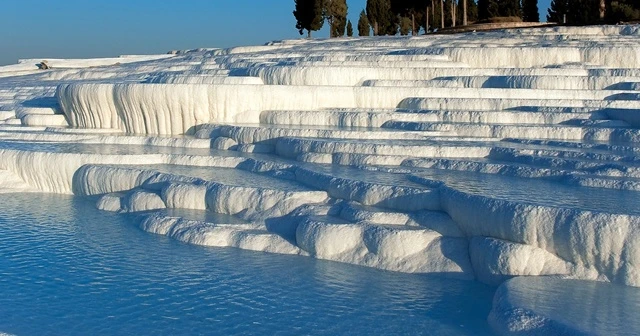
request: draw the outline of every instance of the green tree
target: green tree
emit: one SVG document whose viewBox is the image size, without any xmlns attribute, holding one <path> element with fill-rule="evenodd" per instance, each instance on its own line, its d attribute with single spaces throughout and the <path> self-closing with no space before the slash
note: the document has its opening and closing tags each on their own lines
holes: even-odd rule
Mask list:
<svg viewBox="0 0 640 336">
<path fill-rule="evenodd" d="M 539 22 L 538 0 L 522 0 L 523 21 L 528 22 Z"/>
<path fill-rule="evenodd" d="M 295 10 L 292 12 L 296 19 L 296 27 L 299 31 L 300 35 L 303 35 L 304 30 L 307 30 L 307 36 L 311 39 L 311 32 L 319 30 L 322 28 L 324 22 L 323 11 L 323 0 L 295 0 Z"/>
<path fill-rule="evenodd" d="M 410 18 L 406 17 L 400 17 L 399 21 L 400 23 L 399 30 L 400 28 L 400 35 L 404 36 L 408 35 L 412 28 L 412 22 Z"/>
<path fill-rule="evenodd" d="M 394 0 L 390 2 L 390 7 L 398 25 L 399 25 L 401 35 L 408 35 L 411 31 L 415 36 L 420 27 L 420 21 L 423 17 L 423 12 L 427 9 L 424 0 Z"/>
<path fill-rule="evenodd" d="M 328 21 L 330 26 L 330 37 L 339 37 L 344 36 L 347 20 L 348 8 L 346 0 L 324 0 L 324 14 Z"/>
<path fill-rule="evenodd" d="M 550 22 L 557 22 L 562 23 L 565 15 L 567 24 L 577 25 L 596 24 L 600 22 L 600 0 L 553 0 L 548 11 L 547 20 Z"/>
<path fill-rule="evenodd" d="M 405 4 L 405 9 L 399 11 L 400 16 L 412 19 L 412 25 L 415 23 L 416 32 L 413 34 L 417 34 L 421 28 L 426 30 L 435 28 L 440 26 L 440 6 L 441 0 L 409 0 L 411 6 L 407 9 Z M 429 11 L 429 28 L 425 27 L 427 19 L 427 7 Z M 435 11 L 433 10 L 435 5 Z"/>
<path fill-rule="evenodd" d="M 600 0 L 569 0 L 568 5 L 569 11 L 567 17 L 567 22 L 571 24 L 581 25 L 590 24 L 595 24 L 600 22 Z"/>
<path fill-rule="evenodd" d="M 506 17 L 523 17 L 522 11 L 522 7 L 520 1 L 520 0 L 497 0 L 498 14 L 493 16 Z"/>
<path fill-rule="evenodd" d="M 608 0 L 607 3 L 607 7 L 606 11 L 607 21 L 611 23 L 615 23 L 627 21 L 636 21 L 640 20 L 640 1 L 634 0 Z"/>
<path fill-rule="evenodd" d="M 358 22 L 358 35 L 361 36 L 370 36 L 370 24 L 368 20 L 368 18 L 364 10 L 362 10 Z"/>
<path fill-rule="evenodd" d="M 478 6 L 475 1 L 471 0 L 467 0 L 467 23 L 473 23 L 477 21 L 478 21 Z M 456 13 L 457 19 L 458 17 L 458 22 L 464 23 L 464 15 L 463 10 L 461 7 Z"/>
<path fill-rule="evenodd" d="M 401 34 L 407 33 L 407 27 L 410 27 L 411 31 L 415 30 L 414 35 L 422 28 L 427 31 L 435 27 L 441 27 L 441 9 L 444 14 L 444 21 L 445 27 L 452 26 L 454 16 L 457 23 L 464 23 L 464 1 L 460 0 L 453 1 L 449 0 L 393 0 L 391 3 L 391 9 L 394 15 L 398 20 Z M 467 0 L 467 14 L 468 22 L 476 22 L 478 19 L 478 7 L 475 0 Z M 429 23 L 430 27 L 426 27 L 427 23 L 427 7 L 429 12 Z M 452 12 L 452 5 L 456 5 L 456 10 Z"/>
<path fill-rule="evenodd" d="M 491 0 L 478 0 L 478 19 L 481 20 L 486 20 L 493 16 L 491 12 L 490 14 L 490 3 L 491 3 L 495 2 Z"/>
<path fill-rule="evenodd" d="M 348 37 L 352 37 L 354 32 L 353 33 L 353 28 L 352 24 L 350 20 L 349 19 L 346 28 Z"/>
<path fill-rule="evenodd" d="M 522 7 L 520 1 L 521 0 L 478 0 L 478 20 L 483 21 L 490 19 L 494 17 L 523 17 Z"/>
<path fill-rule="evenodd" d="M 547 19 L 548 22 L 564 23 L 564 16 L 568 11 L 568 0 L 552 0 L 552 1 L 548 10 Z"/>
<path fill-rule="evenodd" d="M 367 0 L 366 9 L 367 18 L 374 29 L 374 35 L 395 35 L 397 32 L 397 18 L 391 11 L 391 0 Z"/>
</svg>

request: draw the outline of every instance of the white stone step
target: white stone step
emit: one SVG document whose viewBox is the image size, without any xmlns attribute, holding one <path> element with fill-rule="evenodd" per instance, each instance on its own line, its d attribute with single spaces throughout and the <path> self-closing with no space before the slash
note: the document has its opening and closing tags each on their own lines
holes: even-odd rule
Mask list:
<svg viewBox="0 0 640 336">
<path fill-rule="evenodd" d="M 37 192 L 37 190 L 28 185 L 21 177 L 10 171 L 4 169 L 0 169 L 0 193 L 28 192 Z"/>
<path fill-rule="evenodd" d="M 276 62 L 280 65 L 284 65 L 288 62 L 332 62 L 336 63 L 343 62 L 371 62 L 375 63 L 380 62 L 394 63 L 399 62 L 409 62 L 448 61 L 450 57 L 440 54 L 391 54 L 384 51 L 367 52 L 361 51 L 347 52 L 349 51 L 329 52 L 325 51 L 324 53 L 306 55 L 302 55 L 298 57 L 287 55 L 280 56 L 270 55 L 263 57 L 256 57 L 256 59 L 261 59 L 267 61 Z"/>
<path fill-rule="evenodd" d="M 466 63 L 475 68 L 512 67 L 516 68 L 547 67 L 556 64 L 578 63 L 587 64 L 595 64 L 606 67 L 637 67 L 639 61 L 635 57 L 637 51 L 633 45 L 622 45 L 606 48 L 599 48 L 597 53 L 590 52 L 594 46 L 575 45 L 567 53 L 567 45 L 548 45 L 543 48 L 538 45 L 529 47 L 521 45 L 517 47 L 499 44 L 488 48 L 481 48 L 472 45 L 458 46 L 449 50 L 445 49 L 444 54 L 449 54 L 451 60 Z"/>
<path fill-rule="evenodd" d="M 384 172 L 368 172 L 364 174 L 361 170 L 344 167 L 337 169 L 327 166 L 303 165 L 295 169 L 295 180 L 314 189 L 325 190 L 332 197 L 357 202 L 364 205 L 369 205 L 398 211 L 439 210 L 438 194 L 433 189 L 420 184 L 409 181 L 404 174 L 392 174 Z"/>
<path fill-rule="evenodd" d="M 144 210 L 149 198 L 143 195 L 157 194 L 157 202 L 162 202 L 169 208 L 208 210 L 218 213 L 233 215 L 238 214 L 248 220 L 255 220 L 286 215 L 301 204 L 323 202 L 327 197 L 327 192 L 308 189 L 297 183 L 234 169 L 218 168 L 199 169 L 168 165 L 156 166 L 137 166 L 133 168 L 118 166 L 108 166 L 84 165 L 74 176 L 74 194 L 79 195 L 96 195 L 108 193 L 128 191 L 142 193 L 140 197 L 133 199 L 125 198 L 122 204 L 130 204 L 121 210 L 133 209 Z"/>
<path fill-rule="evenodd" d="M 589 154 L 593 153 L 604 154 L 613 154 L 619 157 L 614 160 L 623 160 L 626 162 L 636 161 L 632 158 L 640 153 L 640 145 L 635 143 L 598 142 L 567 141 L 557 140 L 542 140 L 509 138 L 511 139 L 504 139 L 500 142 L 532 146 L 531 149 L 542 149 L 577 152 L 578 151 Z"/>
<path fill-rule="evenodd" d="M 512 162 L 489 159 L 445 159 L 425 158 L 404 160 L 400 165 L 408 167 L 417 167 L 447 170 L 456 170 L 521 177 L 533 178 L 558 176 L 559 177 L 566 176 L 571 174 L 592 175 L 617 178 L 640 178 L 640 163 L 628 163 L 604 161 L 571 160 L 546 157 L 537 157 L 530 160 L 522 158 L 522 162 L 516 161 Z"/>
<path fill-rule="evenodd" d="M 15 126 L 22 125 L 22 120 L 17 118 L 9 118 L 5 120 L 4 120 L 1 122 L 0 123 L 4 126 L 0 129 L 4 130 L 8 130 L 15 129 L 10 127 L 8 129 L 5 125 Z"/>
<path fill-rule="evenodd" d="M 383 226 L 366 223 L 347 223 L 339 219 L 331 217 L 319 217 L 315 216 L 304 219 L 298 226 L 296 232 L 296 241 L 298 246 L 316 258 L 343 262 L 395 271 L 418 273 L 448 273 L 456 277 L 469 279 L 473 278 L 473 273 L 466 250 L 467 242 L 466 238 L 444 237 L 434 231 L 417 227 L 395 225 L 391 226 Z"/>
<path fill-rule="evenodd" d="M 237 219 L 230 218 L 226 222 L 223 217 L 216 222 L 193 220 L 181 217 L 166 216 L 161 213 L 156 213 L 142 217 L 139 224 L 142 229 L 148 232 L 163 235 L 187 243 L 205 246 L 218 247 L 234 247 L 247 250 L 284 254 L 309 255 L 276 233 L 270 232 L 262 226 L 249 223 L 245 224 L 239 223 Z"/>
<path fill-rule="evenodd" d="M 485 161 L 445 160 L 416 159 L 405 161 L 402 166 L 419 167 L 442 170 L 454 170 L 468 172 L 497 175 L 520 178 L 547 179 L 551 181 L 557 181 L 567 185 L 596 188 L 636 191 L 640 191 L 640 176 L 638 166 L 631 169 L 617 165 L 604 163 L 574 170 L 568 169 L 558 169 L 551 167 L 544 167 L 522 164 Z"/>
<path fill-rule="evenodd" d="M 528 68 L 494 68 L 490 69 L 464 68 L 459 67 L 453 68 L 388 68 L 371 66 L 367 67 L 352 67 L 335 65 L 330 67 L 270 66 L 257 67 L 243 70 L 237 74 L 249 76 L 260 76 L 266 84 L 279 85 L 343 85 L 347 86 L 360 85 L 366 80 L 426 80 L 446 76 L 490 76 L 545 75 L 568 76 L 589 76 L 589 70 L 583 69 Z"/>
<path fill-rule="evenodd" d="M 589 118 L 602 119 L 608 116 L 603 112 L 548 112 L 512 111 L 438 110 L 419 110 L 377 109 L 326 109 L 314 111 L 262 111 L 260 118 L 262 123 L 269 124 L 296 125 L 334 126 L 345 127 L 380 127 L 386 122 L 393 120 L 397 121 L 428 122 L 451 122 L 511 124 L 517 123 L 526 124 L 555 124 L 574 119 L 585 119 Z"/>
<path fill-rule="evenodd" d="M 344 153 L 374 154 L 403 156 L 428 157 L 486 157 L 491 151 L 491 144 L 487 143 L 471 143 L 464 141 L 457 142 L 433 141 L 417 141 L 413 140 L 399 141 L 387 140 L 389 141 L 341 140 L 301 138 L 282 138 L 277 140 L 276 149 L 276 153 L 281 156 L 290 158 L 294 158 L 301 154 L 310 152 L 327 154 Z"/>
<path fill-rule="evenodd" d="M 284 66 L 309 67 L 344 67 L 355 68 L 359 67 L 372 68 L 402 68 L 406 69 L 419 68 L 466 68 L 469 66 L 463 63 L 446 60 L 430 60 L 425 62 L 403 61 L 389 62 L 385 60 L 352 61 L 350 59 L 346 61 L 300 61 L 286 62 L 278 63 Z"/>
<path fill-rule="evenodd" d="M 514 76 L 488 76 L 447 76 L 439 77 L 429 80 L 415 80 L 411 81 L 403 80 L 368 80 L 362 83 L 364 86 L 401 87 L 447 87 L 470 88 L 509 88 L 532 89 L 561 90 L 600 90 L 604 89 L 613 90 L 635 90 L 634 85 L 618 85 L 619 83 L 636 79 L 636 77 L 586 76 L 528 76 L 524 75 Z"/>
<path fill-rule="evenodd" d="M 499 147 L 495 146 L 488 157 L 495 160 L 524 163 L 528 164 L 538 162 L 548 165 L 548 161 L 558 160 L 559 164 L 565 163 L 565 160 L 572 160 L 588 162 L 611 162 L 613 163 L 620 162 L 624 164 L 633 165 L 640 163 L 640 158 L 632 153 L 619 153 L 603 150 L 588 150 L 577 148 L 564 148 L 561 146 L 555 147 L 523 148 L 503 146 Z"/>
<path fill-rule="evenodd" d="M 338 217 L 353 223 L 364 222 L 380 225 L 416 226 L 429 229 L 437 232 L 444 236 L 457 237 L 463 237 L 463 234 L 452 219 L 445 212 L 433 211 L 421 211 L 409 213 L 399 212 L 395 212 L 370 206 L 365 206 L 355 202 L 347 202 L 343 204 Z"/>
<path fill-rule="evenodd" d="M 452 135 L 471 137 L 475 136 L 480 137 L 508 138 L 573 140 L 596 141 L 640 142 L 640 129 L 635 129 L 627 127 L 594 127 L 586 127 L 566 125 L 535 125 L 513 124 L 480 124 L 458 123 L 418 122 L 409 122 L 389 121 L 383 125 L 383 128 L 391 128 L 410 131 L 427 131 L 446 132 Z"/>
<path fill-rule="evenodd" d="M 640 164 L 636 154 L 640 153 L 640 147 L 635 144 L 614 144 L 598 142 L 587 143 L 551 140 L 507 139 L 488 143 L 486 139 L 444 138 L 440 141 L 459 141 L 460 143 L 477 144 L 492 148 L 487 157 L 494 160 L 518 163 L 533 164 L 544 166 L 551 165 L 555 167 L 600 164 L 604 162 L 633 166 Z M 331 162 L 335 164 L 363 166 L 372 165 L 399 165 L 411 156 L 359 153 L 353 153 L 339 152 L 332 154 Z M 424 157 L 428 159 L 439 159 L 434 157 Z"/>
<path fill-rule="evenodd" d="M 28 115 L 49 115 L 60 114 L 58 111 L 57 107 L 19 107 L 15 109 L 15 114 L 17 118 L 22 118 Z"/>
<path fill-rule="evenodd" d="M 444 110 L 503 110 L 527 107 L 540 110 L 540 107 L 549 107 L 555 109 L 560 106 L 565 107 L 601 109 L 607 108 L 636 109 L 640 108 L 640 101 L 593 100 L 583 99 L 537 99 L 515 98 L 457 98 L 453 97 L 447 98 L 417 98 L 407 98 L 401 101 L 397 107 L 402 109 L 415 110 L 429 110 L 433 109 Z"/>
<path fill-rule="evenodd" d="M 406 176 L 411 180 L 430 188 L 438 188 L 441 194 L 443 209 L 459 224 L 456 214 L 464 212 L 466 217 L 472 215 L 463 206 L 468 206 L 474 197 L 499 200 L 514 204 L 524 205 L 528 204 L 534 207 L 547 207 L 561 210 L 568 209 L 583 212 L 618 214 L 625 216 L 631 215 L 635 216 L 640 215 L 640 210 L 627 208 L 640 202 L 638 191 L 618 190 L 611 188 L 582 188 L 570 183 L 566 184 L 561 180 L 556 181 L 552 180 L 523 178 L 454 170 L 449 171 L 434 169 L 422 169 Z M 462 197 L 461 194 L 474 195 L 459 200 L 453 199 L 454 194 Z M 491 211 L 488 207 L 482 214 Z M 474 207 L 482 205 L 478 203 Z"/>
<path fill-rule="evenodd" d="M 551 181 L 537 180 L 452 171 L 426 170 L 420 173 L 412 175 L 415 181 L 431 188 L 438 187 L 443 208 L 460 227 L 466 236 L 478 236 L 493 237 L 513 242 L 525 242 L 527 249 L 542 249 L 574 264 L 575 270 L 571 273 L 583 277 L 607 277 L 610 281 L 637 285 L 636 279 L 623 267 L 614 266 L 616 272 L 611 270 L 610 258 L 616 255 L 620 256 L 637 248 L 639 239 L 625 239 L 623 244 L 619 246 L 619 235 L 597 235 L 600 230 L 612 230 L 627 237 L 628 233 L 634 237 L 639 234 L 634 228 L 640 223 L 639 200 L 635 191 L 616 190 L 600 188 L 583 188 Z M 611 250 L 596 249 L 596 246 L 617 246 Z M 562 244 L 553 243 L 562 235 Z M 535 236 L 530 236 L 530 232 L 535 232 Z"/>
<path fill-rule="evenodd" d="M 0 121 L 3 121 L 9 119 L 16 118 L 15 111 L 11 110 L 0 110 Z"/>
<path fill-rule="evenodd" d="M 40 114 L 30 114 L 22 116 L 21 121 L 22 125 L 29 126 L 67 126 L 69 125 L 66 119 L 65 115 L 55 114 L 48 115 Z"/>
<path fill-rule="evenodd" d="M 425 136 L 439 134 L 435 133 L 391 130 L 353 127 L 325 128 L 302 127 L 279 125 L 266 125 L 262 126 L 242 125 L 221 125 L 212 124 L 208 125 L 200 125 L 196 135 L 199 138 L 210 138 L 214 139 L 220 137 L 230 138 L 241 144 L 248 144 L 257 143 L 274 145 L 280 137 L 300 137 L 317 138 L 340 139 L 396 139 L 409 140 L 424 139 Z"/>
</svg>

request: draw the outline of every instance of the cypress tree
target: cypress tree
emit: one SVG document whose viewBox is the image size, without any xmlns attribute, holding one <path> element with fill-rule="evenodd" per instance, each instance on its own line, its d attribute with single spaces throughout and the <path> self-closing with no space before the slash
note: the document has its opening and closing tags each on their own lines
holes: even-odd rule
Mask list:
<svg viewBox="0 0 640 336">
<path fill-rule="evenodd" d="M 478 20 L 486 20 L 490 18 L 491 17 L 489 11 L 489 1 L 491 0 L 478 0 Z"/>
<path fill-rule="evenodd" d="M 310 26 L 311 30 L 316 31 L 320 30 L 323 26 L 324 25 L 323 6 L 323 1 L 321 0 L 309 0 L 313 2 L 313 14 L 311 24 Z M 311 37 L 310 32 L 309 33 L 309 37 Z"/>
<path fill-rule="evenodd" d="M 588 24 L 597 24 L 600 20 L 600 0 L 568 0 L 568 7 L 567 22 L 571 24 L 581 25 Z"/>
<path fill-rule="evenodd" d="M 447 4 L 449 0 L 436 0 L 432 3 L 433 7 L 430 6 L 430 25 L 432 29 L 438 29 L 446 27 L 451 25 L 451 7 Z"/>
<path fill-rule="evenodd" d="M 445 26 L 451 26 L 453 22 L 452 18 L 454 14 L 451 9 L 451 0 L 434 0 L 397 0 L 392 0 L 392 11 L 402 19 L 404 17 L 415 20 L 415 27 L 416 31 L 424 29 L 426 24 L 427 7 L 429 7 L 429 22 L 430 28 L 439 27 L 441 24 L 440 18 L 441 8 L 443 4 L 444 18 Z M 475 0 L 467 0 L 467 13 L 468 23 L 478 22 L 478 6 Z M 457 4 L 455 12 L 456 22 L 460 23 L 464 22 L 464 1 L 460 0 L 456 0 Z"/>
<path fill-rule="evenodd" d="M 522 0 L 523 20 L 523 21 L 528 22 L 539 22 L 539 18 L 538 1 L 536 0 Z"/>
<path fill-rule="evenodd" d="M 472 0 L 468 0 L 467 14 L 468 22 L 476 22 L 479 20 L 478 15 L 478 8 L 477 1 Z"/>
<path fill-rule="evenodd" d="M 506 17 L 515 17 L 522 18 L 523 14 L 521 5 L 520 0 L 502 0 L 498 2 L 499 10 L 499 16 Z"/>
<path fill-rule="evenodd" d="M 412 22 L 410 18 L 406 17 L 402 17 L 399 19 L 400 23 L 400 35 L 404 36 L 408 35 L 411 30 Z"/>
<path fill-rule="evenodd" d="M 427 5 L 425 0 L 392 0 L 390 3 L 390 8 L 396 23 L 395 24 L 399 25 L 401 35 L 408 35 L 410 31 L 413 35 L 417 35 L 421 25 L 420 23 L 424 20 L 424 14 Z"/>
<path fill-rule="evenodd" d="M 422 28 L 426 28 L 427 20 L 427 6 L 429 9 L 429 23 L 431 28 L 441 26 L 441 12 L 444 12 L 444 22 L 445 26 L 452 26 L 454 16 L 456 22 L 464 22 L 464 0 L 391 0 L 391 9 L 396 19 L 396 25 L 399 25 L 401 34 L 407 34 L 407 27 L 413 30 L 415 21 L 415 28 L 416 32 Z M 468 22 L 478 22 L 478 6 L 475 0 L 467 0 L 467 14 Z M 497 0 L 492 0 L 494 10 L 497 15 Z M 456 10 L 452 12 L 452 5 L 456 4 Z M 484 1 L 487 5 L 490 0 L 479 0 Z"/>
<path fill-rule="evenodd" d="M 374 35 L 395 35 L 397 31 L 397 17 L 393 15 L 391 8 L 391 4 L 390 0 L 367 0 L 366 9 L 367 18 L 374 29 Z"/>
<path fill-rule="evenodd" d="M 366 5 L 366 12 L 368 20 L 373 30 L 374 37 L 379 34 L 379 30 L 380 20 L 379 15 L 380 0 L 367 0 Z"/>
<path fill-rule="evenodd" d="M 339 37 L 344 36 L 347 19 L 348 6 L 347 5 L 346 0 L 324 0 L 324 12 L 327 19 L 330 25 L 330 33 L 331 37 Z"/>
<path fill-rule="evenodd" d="M 368 20 L 367 16 L 364 10 L 362 10 L 358 22 L 358 35 L 361 36 L 370 36 L 370 24 Z"/>
<path fill-rule="evenodd" d="M 311 38 L 311 31 L 316 31 L 321 29 L 324 23 L 323 10 L 323 4 L 322 0 L 295 0 L 295 10 L 292 12 L 296 19 L 296 26 L 301 36 L 306 29 L 307 31 L 307 36 Z"/>
<path fill-rule="evenodd" d="M 548 11 L 547 20 L 550 22 L 557 22 L 562 23 L 564 15 L 566 14 L 567 23 L 575 25 L 595 24 L 600 22 L 600 0 L 553 0 Z"/>
<path fill-rule="evenodd" d="M 303 0 L 295 0 L 295 8 L 293 14 L 296 19 L 296 27 L 299 31 L 300 35 L 302 35 L 305 29 L 309 26 L 308 21 L 309 23 L 309 1 Z"/>
<path fill-rule="evenodd" d="M 497 0 L 489 0 L 488 3 L 488 18 L 490 18 L 502 16 L 500 2 Z"/>
<path fill-rule="evenodd" d="M 564 23 L 564 16 L 568 11 L 568 0 L 552 0 L 552 1 L 548 10 L 547 21 L 549 22 Z"/>
<path fill-rule="evenodd" d="M 349 19 L 346 27 L 347 33 L 348 38 L 353 36 L 353 28 L 352 24 L 350 20 Z"/>
<path fill-rule="evenodd" d="M 516 17 L 523 18 L 523 9 L 520 0 L 478 0 L 478 20 L 484 21 L 496 17 Z M 537 0 L 523 0 L 523 2 L 536 1 L 535 6 L 537 9 Z"/>
<path fill-rule="evenodd" d="M 606 18 L 608 22 L 613 23 L 628 21 L 635 21 L 640 20 L 640 1 L 634 0 L 621 0 L 613 1 L 609 0 L 605 3 L 607 4 L 606 11 Z"/>
<path fill-rule="evenodd" d="M 473 23 L 478 21 L 478 7 L 475 1 L 471 0 L 467 0 L 467 23 Z M 464 15 L 463 10 L 458 10 L 456 13 L 457 19 L 458 17 L 458 22 L 464 22 Z"/>
</svg>

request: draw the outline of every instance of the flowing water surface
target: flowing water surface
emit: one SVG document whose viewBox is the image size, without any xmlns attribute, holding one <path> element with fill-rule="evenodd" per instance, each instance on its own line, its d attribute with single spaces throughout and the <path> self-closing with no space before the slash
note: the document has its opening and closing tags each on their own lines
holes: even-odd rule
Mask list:
<svg viewBox="0 0 640 336">
<path fill-rule="evenodd" d="M 432 275 L 402 274 L 303 257 L 260 253 L 229 248 L 207 248 L 185 244 L 144 232 L 138 228 L 128 216 L 99 211 L 89 199 L 47 194 L 0 194 L 0 332 L 21 335 L 188 335 L 271 334 L 294 335 L 314 334 L 385 335 L 397 334 L 454 335 L 490 335 L 491 331 L 486 321 L 495 289 L 476 282 L 454 280 Z"/>
</svg>

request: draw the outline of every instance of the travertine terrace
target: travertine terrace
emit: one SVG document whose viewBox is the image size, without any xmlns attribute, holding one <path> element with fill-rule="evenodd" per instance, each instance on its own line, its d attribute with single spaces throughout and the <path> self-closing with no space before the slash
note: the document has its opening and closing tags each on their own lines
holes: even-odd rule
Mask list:
<svg viewBox="0 0 640 336">
<path fill-rule="evenodd" d="M 640 286 L 640 26 L 600 26 L 544 28 L 434 36 L 277 41 L 262 46 L 184 51 L 174 55 L 134 56 L 105 60 L 47 60 L 52 70 L 36 70 L 37 59 L 0 69 L 0 185 L 3 191 L 37 191 L 95 197 L 98 209 L 121 212 L 138 212 L 141 229 L 191 243 L 307 256 L 402 272 L 437 273 L 498 285 L 515 276 L 548 276 Z M 508 298 L 503 299 L 492 323 L 499 325 L 511 318 Z M 230 214 L 225 221 L 207 219 L 207 213 Z M 509 283 L 497 293 L 506 295 L 514 284 Z"/>
</svg>

